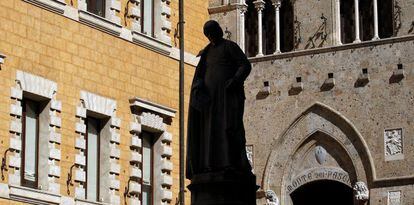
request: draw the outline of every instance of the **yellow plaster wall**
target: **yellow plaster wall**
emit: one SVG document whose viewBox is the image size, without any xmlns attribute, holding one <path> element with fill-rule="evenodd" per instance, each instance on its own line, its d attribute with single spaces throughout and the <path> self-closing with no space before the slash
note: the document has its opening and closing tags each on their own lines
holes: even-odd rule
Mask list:
<svg viewBox="0 0 414 205">
<path fill-rule="evenodd" d="M 15 85 L 16 70 L 20 70 L 44 77 L 58 83 L 57 100 L 62 101 L 62 111 L 59 115 L 63 118 L 61 131 L 62 137 L 61 176 L 60 180 L 61 188 L 61 195 L 67 195 L 66 184 L 67 174 L 77 152 L 74 147 L 75 138 L 76 108 L 79 102 L 81 89 L 116 100 L 118 106 L 117 115 L 122 121 L 120 132 L 121 136 L 121 156 L 120 160 L 121 168 L 120 180 L 121 184 L 120 193 L 122 205 L 124 189 L 128 180 L 129 150 L 130 135 L 129 130 L 129 123 L 132 119 L 128 99 L 135 97 L 140 97 L 178 110 L 178 61 L 151 51 L 116 37 L 104 33 L 62 16 L 24 2 L 20 0 L 0 0 L 0 51 L 7 56 L 0 70 L 0 153 L 4 152 L 9 146 L 10 106 L 10 88 Z M 186 47 L 190 53 L 196 53 L 205 45 L 206 41 L 202 34 L 202 25 L 208 18 L 207 7 L 208 1 L 197 0 L 186 3 Z M 178 132 L 179 118 L 178 112 L 171 125 L 168 129 L 173 135 L 173 155 L 172 160 L 174 164 L 173 179 L 173 199 L 171 203 L 175 205 L 178 194 L 179 177 Z M 186 103 L 188 103 L 188 90 L 194 70 L 192 66 L 186 65 Z M 178 17 L 178 0 L 171 1 L 172 12 L 171 21 L 174 26 L 172 36 Z M 127 0 L 122 0 L 121 17 Z M 70 196 L 73 196 L 74 188 L 70 187 Z M 9 204 L 4 200 L 0 200 L 0 204 Z M 189 192 L 187 192 L 187 203 L 189 204 Z M 0 183 L 7 183 L 7 178 Z M 74 0 L 74 8 L 78 3 Z M 72 0 L 65 1 L 70 4 Z"/>
</svg>

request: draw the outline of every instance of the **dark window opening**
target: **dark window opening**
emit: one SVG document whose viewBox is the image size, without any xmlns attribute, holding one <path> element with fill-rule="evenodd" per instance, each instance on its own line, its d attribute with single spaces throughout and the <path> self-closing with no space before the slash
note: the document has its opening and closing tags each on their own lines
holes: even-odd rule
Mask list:
<svg viewBox="0 0 414 205">
<path fill-rule="evenodd" d="M 354 0 L 341 0 L 340 3 L 340 7 L 341 27 L 341 39 L 342 43 L 352 43 L 355 39 L 355 23 L 354 4 Z"/>
<path fill-rule="evenodd" d="M 100 173 L 99 169 L 100 157 L 100 133 L 103 126 L 102 120 L 88 116 L 85 123 L 87 127 L 86 140 L 86 184 L 85 182 L 86 190 L 86 199 L 92 201 L 99 201 L 99 179 Z"/>
<path fill-rule="evenodd" d="M 38 169 L 39 147 L 39 115 L 41 110 L 40 103 L 38 102 L 27 99 L 23 99 L 22 104 L 23 108 L 22 119 L 22 128 L 23 126 L 22 135 L 22 140 L 23 144 L 21 180 L 22 187 L 23 186 L 38 189 Z"/>
<path fill-rule="evenodd" d="M 374 23 L 373 2 L 372 0 L 362 0 L 360 1 L 359 1 L 360 29 L 360 37 L 362 41 L 365 41 L 372 40 L 374 36 Z"/>
<path fill-rule="evenodd" d="M 87 11 L 102 17 L 105 17 L 105 0 L 87 0 Z"/>
<path fill-rule="evenodd" d="M 142 161 L 141 165 L 142 175 L 141 182 L 142 190 L 141 199 L 142 205 L 152 205 L 154 204 L 153 200 L 154 190 L 153 184 L 154 178 L 154 172 L 153 168 L 154 162 L 154 149 L 153 149 L 156 138 L 155 134 L 147 132 L 141 132 L 142 146 L 141 152 L 142 156 Z"/>
<path fill-rule="evenodd" d="M 275 13 L 275 8 L 272 4 L 272 0 L 266 0 L 265 3 L 265 8 L 263 12 L 263 45 L 264 51 L 263 53 L 267 55 L 272 54 L 274 53 L 276 46 L 276 34 Z"/>
<path fill-rule="evenodd" d="M 293 50 L 294 46 L 294 11 L 292 1 L 288 0 L 284 0 L 281 4 L 280 13 L 280 44 L 281 42 L 280 48 L 282 52 L 288 52 Z"/>
<path fill-rule="evenodd" d="M 378 0 L 378 21 L 379 27 L 378 25 L 379 33 L 379 37 L 382 38 L 388 38 L 394 36 L 394 0 Z"/>
<path fill-rule="evenodd" d="M 252 0 L 247 0 L 246 2 L 248 6 L 247 11 L 245 15 L 245 31 L 246 29 L 245 36 L 245 47 L 246 47 L 245 51 L 247 56 L 249 57 L 256 56 L 258 52 L 258 31 L 257 33 L 258 27 L 258 15 L 257 10 L 254 5 Z"/>
</svg>

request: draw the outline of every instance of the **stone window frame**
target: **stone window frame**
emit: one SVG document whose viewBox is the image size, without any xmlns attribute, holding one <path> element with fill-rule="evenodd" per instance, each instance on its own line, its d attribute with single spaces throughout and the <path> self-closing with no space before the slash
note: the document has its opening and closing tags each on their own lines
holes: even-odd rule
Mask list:
<svg viewBox="0 0 414 205">
<path fill-rule="evenodd" d="M 61 124 L 61 119 L 59 115 L 61 111 L 62 107 L 61 101 L 56 100 L 57 86 L 55 82 L 33 74 L 17 70 L 16 75 L 16 85 L 10 89 L 11 96 L 10 113 L 12 118 L 10 124 L 10 144 L 9 148 L 12 152 L 9 156 L 8 166 L 11 168 L 8 175 L 9 187 L 9 197 L 22 200 L 21 198 L 27 198 L 34 201 L 39 200 L 36 202 L 45 201 L 53 203 L 60 193 L 60 186 L 59 181 L 61 177 L 61 169 L 60 165 L 61 155 L 61 136 L 60 132 Z M 44 129 L 39 137 L 39 162 L 38 169 L 43 169 L 38 176 L 39 189 L 28 188 L 21 186 L 21 176 L 22 128 L 22 101 L 24 92 L 45 98 L 50 100 L 42 114 L 48 121 L 48 130 Z M 32 195 L 50 195 L 55 197 L 32 197 Z M 48 135 L 48 138 L 43 137 Z"/>
<path fill-rule="evenodd" d="M 117 105 L 116 101 L 87 91 L 80 91 L 80 102 L 76 109 L 76 115 L 77 121 L 75 125 L 75 131 L 77 134 L 75 141 L 75 148 L 78 152 L 75 156 L 75 163 L 76 167 L 74 179 L 76 183 L 75 192 L 75 200 L 80 203 L 88 204 L 103 204 L 107 203 L 112 204 L 120 204 L 120 199 L 119 195 L 120 187 L 120 182 L 119 178 L 120 170 L 120 165 L 119 161 L 120 155 L 120 150 L 119 146 L 120 142 L 120 137 L 119 130 L 121 125 L 121 121 L 116 114 Z M 86 142 L 85 135 L 87 131 L 85 121 L 88 112 L 92 112 L 106 117 L 109 119 L 107 124 L 101 130 L 100 156 L 99 197 L 101 200 L 98 202 L 90 202 L 85 200 L 85 195 L 86 191 L 83 185 L 86 181 L 86 154 L 85 156 Z"/>
<path fill-rule="evenodd" d="M 130 99 L 130 105 L 132 112 L 132 120 L 130 124 L 131 141 L 130 148 L 130 162 L 136 166 L 130 166 L 130 178 L 128 186 L 128 191 L 127 195 L 129 204 L 140 204 L 141 186 L 139 182 L 142 177 L 142 170 L 139 168 L 138 163 L 142 163 L 142 156 L 138 150 L 142 149 L 142 140 L 140 137 L 141 132 L 144 131 L 155 134 L 160 136 L 154 144 L 153 167 L 154 176 L 153 183 L 153 201 L 157 204 L 165 204 L 172 201 L 172 191 L 171 189 L 173 182 L 172 176 L 173 166 L 171 159 L 172 155 L 172 149 L 171 145 L 173 137 L 171 133 L 167 131 L 167 127 L 175 116 L 176 111 L 170 108 L 139 98 Z"/>
<path fill-rule="evenodd" d="M 92 13 L 87 10 L 87 4 L 86 0 L 78 0 L 79 20 L 80 22 L 96 28 L 107 32 L 118 37 L 121 33 L 122 28 L 121 23 L 121 19 L 118 15 L 121 10 L 121 2 L 118 0 L 105 0 L 105 17 L 100 16 Z"/>
</svg>

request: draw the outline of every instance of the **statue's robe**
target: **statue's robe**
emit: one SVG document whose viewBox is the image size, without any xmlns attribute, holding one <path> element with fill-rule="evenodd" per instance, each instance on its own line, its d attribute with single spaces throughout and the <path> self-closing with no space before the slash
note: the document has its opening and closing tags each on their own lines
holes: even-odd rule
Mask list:
<svg viewBox="0 0 414 205">
<path fill-rule="evenodd" d="M 187 149 L 187 161 L 186 178 L 191 179 L 195 174 L 210 172 L 228 170 L 233 170 L 245 172 L 251 172 L 251 167 L 246 156 L 245 143 L 245 132 L 243 124 L 243 117 L 245 96 L 244 91 L 244 82 L 251 70 L 251 65 L 246 56 L 236 43 L 225 39 L 221 39 L 214 45 L 210 43 L 200 53 L 200 61 L 196 69 L 191 89 L 188 122 Z"/>
</svg>

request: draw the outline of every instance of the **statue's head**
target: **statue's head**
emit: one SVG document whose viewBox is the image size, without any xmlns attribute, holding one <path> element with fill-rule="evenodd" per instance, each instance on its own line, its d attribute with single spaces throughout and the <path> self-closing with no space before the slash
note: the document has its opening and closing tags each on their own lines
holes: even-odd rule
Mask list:
<svg viewBox="0 0 414 205">
<path fill-rule="evenodd" d="M 204 34 L 209 40 L 209 41 L 213 43 L 217 41 L 218 40 L 222 39 L 224 34 L 222 29 L 217 21 L 212 20 L 208 20 L 204 25 L 204 29 L 203 27 Z"/>
</svg>

